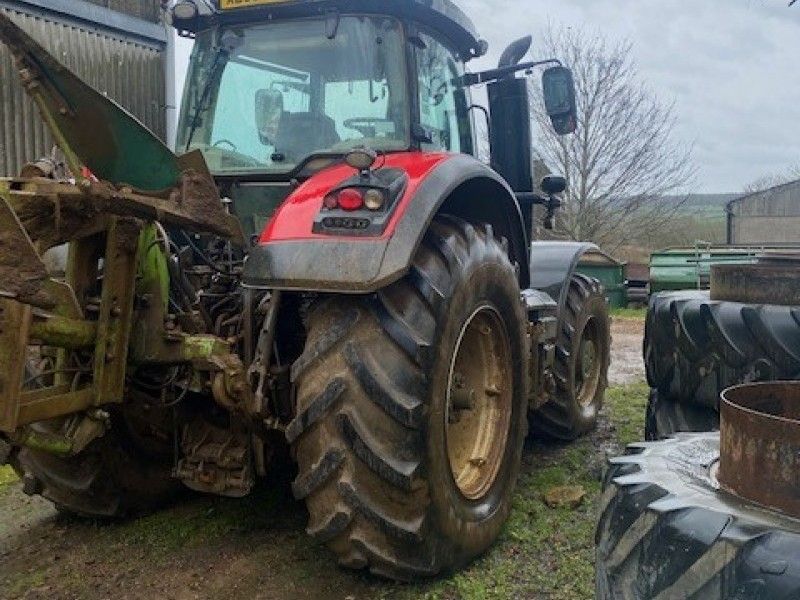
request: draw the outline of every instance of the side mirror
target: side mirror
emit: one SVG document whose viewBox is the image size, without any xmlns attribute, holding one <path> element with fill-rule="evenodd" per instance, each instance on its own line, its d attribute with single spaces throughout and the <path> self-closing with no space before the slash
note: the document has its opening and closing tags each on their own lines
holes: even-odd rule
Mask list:
<svg viewBox="0 0 800 600">
<path fill-rule="evenodd" d="M 549 175 L 544 177 L 541 183 L 541 187 L 542 191 L 551 196 L 563 193 L 567 187 L 566 177 L 553 175 Z"/>
<path fill-rule="evenodd" d="M 521 61 L 529 51 L 532 45 L 532 36 L 529 35 L 512 43 L 506 48 L 502 54 L 498 64 L 498 68 L 514 66 L 520 63 Z"/>
<path fill-rule="evenodd" d="M 546 70 L 543 75 L 543 92 L 546 109 L 555 130 L 560 135 L 567 135 L 575 132 L 577 125 L 577 111 L 575 87 L 572 71 L 564 66 L 556 66 Z"/>
<path fill-rule="evenodd" d="M 283 95 L 280 91 L 271 89 L 261 89 L 256 92 L 255 99 L 255 119 L 260 141 L 263 145 L 268 146 L 274 145 L 283 114 L 284 106 L 284 100 Z"/>
</svg>

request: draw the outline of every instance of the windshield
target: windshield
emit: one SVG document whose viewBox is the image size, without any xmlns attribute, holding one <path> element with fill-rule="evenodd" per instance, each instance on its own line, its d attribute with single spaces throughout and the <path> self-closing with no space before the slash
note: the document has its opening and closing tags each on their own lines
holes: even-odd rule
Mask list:
<svg viewBox="0 0 800 600">
<path fill-rule="evenodd" d="M 327 19 L 290 21 L 254 26 L 209 30 L 198 34 L 190 66 L 178 139 L 179 151 L 202 150 L 212 172 L 288 172 L 312 154 L 327 152 L 343 153 L 357 146 L 367 146 L 380 151 L 402 150 L 409 147 L 409 107 L 404 38 L 400 22 L 387 17 L 343 16 L 336 27 Z"/>
</svg>

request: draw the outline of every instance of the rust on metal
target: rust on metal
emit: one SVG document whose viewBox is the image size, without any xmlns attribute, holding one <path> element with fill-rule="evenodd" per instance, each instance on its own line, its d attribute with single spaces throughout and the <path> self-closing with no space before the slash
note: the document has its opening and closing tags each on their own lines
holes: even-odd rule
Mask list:
<svg viewBox="0 0 800 600">
<path fill-rule="evenodd" d="M 766 255 L 760 258 L 757 264 L 744 265 L 740 264 L 715 265 L 711 267 L 711 300 L 759 304 L 800 305 L 800 254 L 782 254 L 780 255 Z"/>
<path fill-rule="evenodd" d="M 52 308 L 59 303 L 40 254 L 48 249 L 67 242 L 88 238 L 108 230 L 113 216 L 155 221 L 195 232 L 215 234 L 241 244 L 245 238 L 238 220 L 225 212 L 216 190 L 204 173 L 190 169 L 181 176 L 181 186 L 166 199 L 140 194 L 129 189 L 117 190 L 107 183 L 86 181 L 82 186 L 45 179 L 0 179 L 0 296 L 43 308 Z"/>
<path fill-rule="evenodd" d="M 768 508 L 778 510 L 792 516 L 800 516 L 800 382 L 771 382 L 742 385 L 730 388 L 722 393 L 721 416 L 719 481 L 724 489 L 742 498 Z"/>
<path fill-rule="evenodd" d="M 91 407 L 93 403 L 94 389 L 90 387 L 72 391 L 65 385 L 33 391 L 23 392 L 20 400 L 18 420 L 17 426 L 24 425 L 55 418 L 80 412 Z"/>
<path fill-rule="evenodd" d="M 26 356 L 26 345 L 32 318 L 32 310 L 30 306 L 21 304 L 12 300 L 0 299 L 0 367 L 0 431 L 10 432 L 15 429 L 19 421 L 20 401 L 24 379 Z"/>
<path fill-rule="evenodd" d="M 104 215 L 128 216 L 178 227 L 199 233 L 211 233 L 240 243 L 244 238 L 241 226 L 236 218 L 226 213 L 212 180 L 202 172 L 191 170 L 181 174 L 179 187 L 164 197 L 136 192 L 130 188 L 118 189 L 108 183 L 86 181 L 80 186 L 67 182 L 44 179 L 0 179 L 0 195 L 4 196 L 26 230 L 34 240 L 42 240 L 48 248 L 105 229 Z"/>
<path fill-rule="evenodd" d="M 39 341 L 46 345 L 69 349 L 83 349 L 93 347 L 97 334 L 97 323 L 47 314 L 39 315 L 34 312 L 34 320 L 31 326 L 30 333 L 31 340 Z"/>
<path fill-rule="evenodd" d="M 124 383 L 133 319 L 137 267 L 136 258 L 137 239 L 141 230 L 141 222 L 131 219 L 115 218 L 107 235 L 102 292 L 98 318 L 94 357 L 94 380 L 95 404 L 122 403 L 124 396 Z"/>
<path fill-rule="evenodd" d="M 196 491 L 238 498 L 248 495 L 255 484 L 255 476 L 253 468 L 252 436 L 245 430 L 240 428 L 224 429 L 216 426 L 201 418 L 197 418 L 184 427 L 181 442 L 183 456 L 177 464 L 175 475 L 183 481 L 184 485 Z"/>
<path fill-rule="evenodd" d="M 45 266 L 31 240 L 8 202 L 0 194 L 0 296 L 15 299 L 39 307 L 52 307 L 56 302 L 44 288 L 49 277 Z"/>
</svg>

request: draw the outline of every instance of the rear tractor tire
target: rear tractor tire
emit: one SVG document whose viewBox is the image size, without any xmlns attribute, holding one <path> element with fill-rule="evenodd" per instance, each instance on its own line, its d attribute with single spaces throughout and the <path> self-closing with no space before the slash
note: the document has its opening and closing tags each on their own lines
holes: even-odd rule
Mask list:
<svg viewBox="0 0 800 600">
<path fill-rule="evenodd" d="M 571 277 L 557 342 L 554 370 L 556 381 L 556 392 L 553 398 L 530 418 L 535 432 L 548 438 L 571 441 L 594 430 L 603 404 L 605 391 L 608 385 L 607 375 L 610 362 L 611 337 L 608 305 L 603 288 L 598 280 L 576 273 Z"/>
<path fill-rule="evenodd" d="M 310 516 L 308 533 L 329 546 L 342 565 L 398 580 L 412 580 L 463 567 L 495 541 L 510 511 L 526 430 L 527 383 L 523 370 L 527 355 L 526 324 L 515 267 L 489 226 L 474 226 L 453 218 L 439 217 L 433 222 L 415 258 L 409 275 L 370 298 L 335 297 L 321 302 L 310 313 L 306 350 L 292 368 L 298 392 L 297 416 L 286 430 L 300 469 L 292 488 L 297 498 L 305 500 Z"/>
</svg>

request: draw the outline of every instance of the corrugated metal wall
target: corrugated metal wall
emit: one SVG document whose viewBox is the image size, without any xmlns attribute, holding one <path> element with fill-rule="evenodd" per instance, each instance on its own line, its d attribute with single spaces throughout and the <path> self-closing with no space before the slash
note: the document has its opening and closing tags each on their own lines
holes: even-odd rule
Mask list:
<svg viewBox="0 0 800 600">
<path fill-rule="evenodd" d="M 160 2 L 156 0 L 84 0 L 93 4 L 146 20 L 155 23 L 159 22 L 159 10 Z"/>
<path fill-rule="evenodd" d="M 755 244 L 760 245 L 795 243 L 800 243 L 800 180 L 732 201 L 728 207 L 728 219 L 729 243 L 737 245 Z"/>
<path fill-rule="evenodd" d="M 163 139 L 166 135 L 165 114 L 165 85 L 164 44 L 138 36 L 134 36 L 59 14 L 28 7 L 23 3 L 16 5 L 5 2 L 0 5 L 0 11 L 8 15 L 62 62 L 95 88 L 121 104 Z M 10 54 L 4 46 L 0 45 L 0 176 L 14 176 L 24 163 L 49 154 L 54 145 L 33 104 L 21 88 Z M 136 2 L 143 7 L 158 3 Z M 93 2 L 106 5 L 114 0 Z"/>
</svg>

